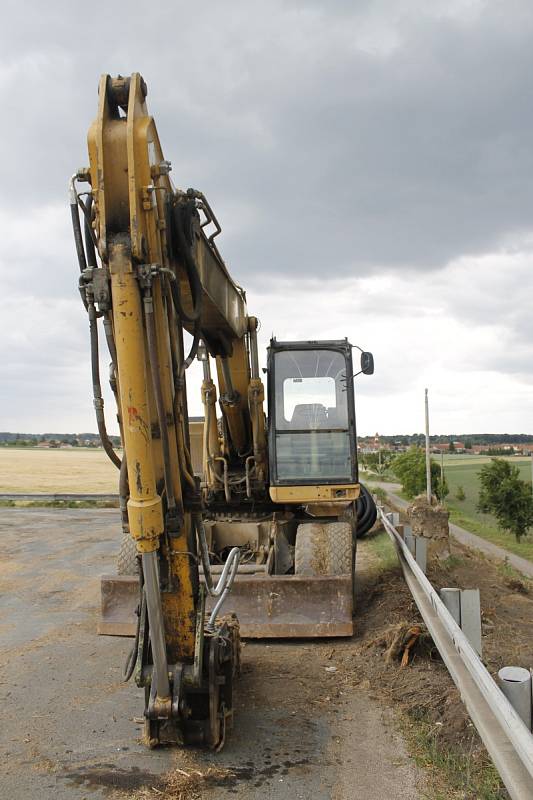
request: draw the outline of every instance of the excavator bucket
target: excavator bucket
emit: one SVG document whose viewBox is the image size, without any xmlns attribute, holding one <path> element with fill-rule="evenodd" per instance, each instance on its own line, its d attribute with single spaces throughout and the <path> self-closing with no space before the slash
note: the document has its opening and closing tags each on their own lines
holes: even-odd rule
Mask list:
<svg viewBox="0 0 533 800">
<path fill-rule="evenodd" d="M 241 636 L 247 638 L 340 637 L 353 635 L 353 596 L 351 575 L 321 576 L 273 576 L 261 574 L 243 574 L 237 576 L 223 609 L 224 614 L 235 613 L 239 619 Z M 98 627 L 98 634 L 122 636 L 134 636 L 136 624 L 136 610 L 139 600 L 138 580 L 136 576 L 114 576 L 102 576 L 101 583 L 101 616 Z M 211 606 L 208 598 L 207 609 Z"/>
</svg>

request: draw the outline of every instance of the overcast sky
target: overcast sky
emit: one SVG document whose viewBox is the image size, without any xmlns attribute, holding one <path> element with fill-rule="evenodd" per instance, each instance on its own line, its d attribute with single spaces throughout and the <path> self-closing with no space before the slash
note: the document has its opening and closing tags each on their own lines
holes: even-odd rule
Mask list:
<svg viewBox="0 0 533 800">
<path fill-rule="evenodd" d="M 261 318 L 263 352 L 272 332 L 280 339 L 345 337 L 375 353 L 376 375 L 357 378 L 359 433 L 415 432 L 423 428 L 423 389 L 430 388 L 432 432 L 533 432 L 533 90 L 533 4 L 528 0 L 478 0 L 351 2 L 178 2 L 3 2 L 0 37 L 0 92 L 3 110 L 0 154 L 1 430 L 32 432 L 94 430 L 86 315 L 80 303 L 66 189 L 69 175 L 87 162 L 86 131 L 96 112 L 99 73 L 142 73 L 148 85 L 148 100 L 176 185 L 204 190 L 224 227 L 219 246 L 234 277 L 247 290 L 249 311 Z M 200 412 L 197 370 L 189 383 L 191 411 Z M 112 403 L 106 403 L 113 430 Z"/>
</svg>

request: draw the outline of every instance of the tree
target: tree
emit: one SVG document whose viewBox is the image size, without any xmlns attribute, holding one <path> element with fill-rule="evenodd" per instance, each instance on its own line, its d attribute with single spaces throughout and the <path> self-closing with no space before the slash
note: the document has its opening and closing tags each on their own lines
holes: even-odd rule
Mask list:
<svg viewBox="0 0 533 800">
<path fill-rule="evenodd" d="M 471 450 L 472 448 L 472 441 L 469 439 L 467 439 L 464 444 L 465 449 L 467 450 Z"/>
<path fill-rule="evenodd" d="M 390 452 L 381 450 L 380 452 L 373 452 L 364 454 L 361 456 L 361 460 L 364 466 L 370 471 L 381 475 L 385 473 L 390 465 L 392 459 L 392 455 Z"/>
<path fill-rule="evenodd" d="M 451 439 L 449 445 L 449 453 L 455 453 L 456 451 L 456 450 L 453 439 Z"/>
<path fill-rule="evenodd" d="M 464 501 L 466 499 L 466 495 L 463 487 L 458 485 L 456 493 L 456 499 L 460 501 Z"/>
<path fill-rule="evenodd" d="M 426 492 L 426 469 L 425 452 L 420 448 L 414 446 L 402 454 L 397 456 L 392 463 L 392 470 L 401 482 L 404 493 L 410 498 Z M 441 501 L 448 495 L 449 491 L 446 479 L 441 483 L 440 467 L 435 461 L 431 460 L 431 492 Z"/>
<path fill-rule="evenodd" d="M 479 493 L 478 510 L 484 513 L 492 513 L 496 518 L 499 527 L 515 535 L 518 542 L 533 524 L 533 497 L 530 484 L 520 479 L 518 467 L 501 458 L 493 458 L 490 463 L 482 467 L 479 476 L 481 488 Z"/>
</svg>

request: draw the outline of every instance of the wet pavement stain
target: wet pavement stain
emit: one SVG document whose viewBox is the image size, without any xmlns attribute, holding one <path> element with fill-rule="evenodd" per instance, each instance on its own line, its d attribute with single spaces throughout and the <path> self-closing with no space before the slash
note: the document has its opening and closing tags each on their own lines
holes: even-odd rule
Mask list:
<svg viewBox="0 0 533 800">
<path fill-rule="evenodd" d="M 135 767 L 128 769 L 123 769 L 110 764 L 99 764 L 87 769 L 67 773 L 63 776 L 73 785 L 86 787 L 92 789 L 101 788 L 113 790 L 133 791 L 147 786 L 157 789 L 162 785 L 161 776 Z"/>
</svg>

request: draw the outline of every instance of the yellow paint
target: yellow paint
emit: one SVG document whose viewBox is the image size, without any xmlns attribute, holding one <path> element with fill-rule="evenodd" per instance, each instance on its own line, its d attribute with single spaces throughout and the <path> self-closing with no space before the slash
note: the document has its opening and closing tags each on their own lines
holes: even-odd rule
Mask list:
<svg viewBox="0 0 533 800">
<path fill-rule="evenodd" d="M 359 484 L 340 484 L 336 485 L 311 485 L 279 486 L 275 487 L 271 486 L 269 490 L 271 499 L 275 503 L 294 503 L 301 504 L 317 502 L 343 502 L 355 500 L 359 497 L 360 489 Z"/>
<path fill-rule="evenodd" d="M 98 116 L 89 133 L 90 177 L 96 211 L 96 223 L 102 259 L 108 262 L 111 280 L 114 329 L 117 349 L 119 398 L 130 491 L 128 514 L 130 530 L 140 553 L 161 549 L 161 558 L 167 561 L 171 578 L 169 590 L 162 593 L 164 624 L 169 663 L 191 660 L 194 654 L 198 567 L 188 554 L 195 546 L 191 536 L 191 517 L 183 511 L 182 493 L 183 465 L 187 462 L 182 436 L 177 436 L 177 423 L 181 424 L 181 402 L 174 395 L 171 350 L 173 339 L 170 334 L 166 300 L 159 275 L 153 277 L 152 292 L 160 376 L 169 444 L 171 476 L 179 522 L 178 530 L 162 539 L 165 526 L 163 501 L 157 490 L 164 477 L 161 436 L 148 358 L 141 286 L 139 280 L 138 266 L 145 263 L 168 268 L 163 242 L 165 235 L 163 192 L 173 192 L 169 179 L 159 173 L 158 166 L 164 159 L 153 119 L 148 115 L 140 75 L 136 72 L 130 79 L 126 120 L 119 115 L 110 94 L 118 82 L 105 75 L 101 80 Z"/>
<path fill-rule="evenodd" d="M 131 260 L 127 246 L 120 242 L 109 247 L 112 295 L 114 312 L 115 340 L 117 350 L 121 408 L 124 433 L 124 446 L 127 459 L 130 494 L 128 505 L 128 515 L 131 535 L 136 539 L 141 553 L 157 550 L 159 536 L 164 530 L 161 499 L 156 490 L 156 479 L 152 457 L 152 441 L 145 366 L 145 347 L 140 293 L 138 283 L 131 269 Z"/>
</svg>

